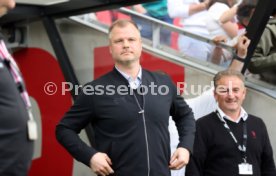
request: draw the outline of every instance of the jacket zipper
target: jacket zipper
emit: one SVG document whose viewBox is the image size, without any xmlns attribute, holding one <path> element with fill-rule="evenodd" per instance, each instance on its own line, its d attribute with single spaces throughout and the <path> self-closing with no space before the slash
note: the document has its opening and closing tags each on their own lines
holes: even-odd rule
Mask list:
<svg viewBox="0 0 276 176">
<path fill-rule="evenodd" d="M 148 146 L 147 130 L 147 126 L 146 125 L 144 112 L 142 112 L 142 114 L 144 126 L 145 139 L 146 143 L 147 156 L 148 170 L 148 176 L 150 175 L 150 168 L 149 153 L 149 146 L 148 148 L 149 144 Z"/>
<path fill-rule="evenodd" d="M 139 112 L 137 113 L 142 114 L 144 128 L 144 132 L 146 145 L 147 161 L 148 168 L 148 172 L 147 176 L 150 176 L 150 167 L 149 152 L 149 146 L 148 141 L 147 128 L 146 124 L 144 111 L 145 99 L 144 94 L 142 95 L 143 97 L 143 108 L 141 107 L 137 98 L 135 94 L 134 92 L 133 96 L 134 94 L 134 97 L 139 109 Z"/>
</svg>

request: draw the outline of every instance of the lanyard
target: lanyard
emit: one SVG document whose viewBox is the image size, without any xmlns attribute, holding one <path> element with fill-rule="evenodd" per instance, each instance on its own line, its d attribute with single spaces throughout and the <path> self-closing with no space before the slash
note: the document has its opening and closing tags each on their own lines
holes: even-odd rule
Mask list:
<svg viewBox="0 0 276 176">
<path fill-rule="evenodd" d="M 32 121 L 33 120 L 33 116 L 31 112 L 31 104 L 29 96 L 25 88 L 25 86 L 18 67 L 14 60 L 8 51 L 5 45 L 3 40 L 0 40 L 0 59 L 4 61 L 4 62 L 8 68 L 17 86 L 19 92 L 25 104 L 28 111 L 29 117 Z"/>
<path fill-rule="evenodd" d="M 241 153 L 242 158 L 246 164 L 247 160 L 246 162 L 247 156 L 246 158 L 246 153 L 247 147 L 246 149 L 247 143 L 247 126 L 246 121 L 241 120 L 243 121 L 243 139 L 242 146 L 239 144 L 237 140 L 227 123 L 221 116 L 219 112 L 217 110 L 216 113 L 219 118 L 224 124 L 225 129 L 228 131 L 238 148 L 238 149 Z"/>
</svg>

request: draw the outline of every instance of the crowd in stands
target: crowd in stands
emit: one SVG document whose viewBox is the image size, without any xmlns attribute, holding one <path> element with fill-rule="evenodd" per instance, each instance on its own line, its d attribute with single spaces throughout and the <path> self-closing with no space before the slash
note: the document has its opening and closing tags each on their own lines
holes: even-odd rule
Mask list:
<svg viewBox="0 0 276 176">
<path fill-rule="evenodd" d="M 165 0 L 156 1 L 156 2 L 141 4 L 136 5 L 132 8 L 136 11 L 140 13 L 154 18 L 170 24 L 173 24 L 173 19 L 169 16 L 167 8 L 167 1 Z M 137 24 L 140 28 L 142 37 L 149 38 L 147 39 L 152 39 L 152 25 L 149 21 L 133 16 L 132 18 Z M 170 31 L 162 28 L 160 32 L 160 36 L 162 36 L 160 39 L 162 44 L 165 44 L 170 46 L 171 42 L 171 36 Z"/>
<path fill-rule="evenodd" d="M 238 37 L 239 36 L 245 33 L 245 29 L 249 22 L 251 17 L 253 14 L 258 0 L 159 0 L 154 2 L 139 4 L 129 8 L 144 15 L 181 27 L 187 31 L 211 39 L 220 36 L 225 36 L 225 42 L 230 45 L 234 46 Z M 230 52 L 218 46 L 212 45 L 206 42 L 203 42 L 188 36 L 180 35 L 175 39 L 174 34 L 168 30 L 161 28 L 160 33 L 160 43 L 178 49 L 183 55 L 204 61 L 208 61 L 225 67 L 229 65 L 233 56 Z M 267 26 L 249 66 L 249 70 L 251 73 L 258 74 L 260 79 L 276 85 L 275 71 L 275 65 L 276 61 L 275 54 L 275 36 L 276 31 L 275 26 L 275 15 L 269 22 L 268 26 Z M 110 11 L 105 11 L 92 15 L 93 19 L 97 18 L 105 23 L 110 24 L 115 20 L 119 18 L 132 18 L 138 25 L 141 31 L 142 37 L 152 40 L 153 30 L 152 23 L 147 20 L 134 16 L 127 16 L 118 12 Z"/>
</svg>

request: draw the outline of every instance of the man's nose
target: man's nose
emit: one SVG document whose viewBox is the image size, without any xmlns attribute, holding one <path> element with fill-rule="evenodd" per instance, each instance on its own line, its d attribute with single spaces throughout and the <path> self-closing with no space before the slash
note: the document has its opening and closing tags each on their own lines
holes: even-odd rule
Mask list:
<svg viewBox="0 0 276 176">
<path fill-rule="evenodd" d="M 123 47 L 129 47 L 129 41 L 125 40 L 123 42 Z"/>
<path fill-rule="evenodd" d="M 228 89 L 227 91 L 227 95 L 229 98 L 233 98 L 234 96 L 233 91 Z"/>
</svg>

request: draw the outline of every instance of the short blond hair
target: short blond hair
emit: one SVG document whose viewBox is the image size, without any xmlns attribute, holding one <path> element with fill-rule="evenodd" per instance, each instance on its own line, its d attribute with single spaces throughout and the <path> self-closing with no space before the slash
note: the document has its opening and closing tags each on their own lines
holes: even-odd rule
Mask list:
<svg viewBox="0 0 276 176">
<path fill-rule="evenodd" d="M 119 19 L 114 22 L 112 24 L 109 28 L 108 35 L 110 40 L 111 36 L 111 33 L 114 28 L 118 26 L 118 27 L 122 27 L 121 28 L 126 26 L 130 24 L 131 24 L 136 28 L 139 33 L 140 36 L 140 31 L 137 25 L 134 21 L 126 19 Z"/>
</svg>

